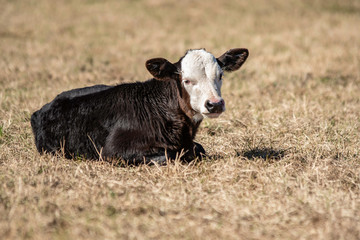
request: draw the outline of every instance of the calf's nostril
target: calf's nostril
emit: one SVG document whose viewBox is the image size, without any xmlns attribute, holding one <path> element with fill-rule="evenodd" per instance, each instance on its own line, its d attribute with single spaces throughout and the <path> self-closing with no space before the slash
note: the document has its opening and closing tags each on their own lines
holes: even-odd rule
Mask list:
<svg viewBox="0 0 360 240">
<path fill-rule="evenodd" d="M 219 105 L 224 106 L 225 104 L 224 100 L 222 98 L 219 102 Z"/>
<path fill-rule="evenodd" d="M 208 111 L 211 112 L 211 111 L 214 107 L 214 104 L 208 100 L 205 102 L 205 106 Z"/>
</svg>

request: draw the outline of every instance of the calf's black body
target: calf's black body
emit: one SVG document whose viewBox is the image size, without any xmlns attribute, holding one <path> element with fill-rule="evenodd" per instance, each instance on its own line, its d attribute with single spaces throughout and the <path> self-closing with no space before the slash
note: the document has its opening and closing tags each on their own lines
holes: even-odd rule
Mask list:
<svg viewBox="0 0 360 240">
<path fill-rule="evenodd" d="M 205 152 L 200 145 L 192 143 L 200 122 L 194 122 L 182 109 L 179 97 L 181 93 L 181 88 L 175 80 L 162 81 L 153 79 L 142 83 L 134 83 L 111 86 L 99 85 L 91 87 L 76 89 L 59 94 L 55 99 L 33 114 L 31 118 L 31 123 L 35 137 L 35 141 L 38 151 L 44 151 L 54 153 L 63 147 L 67 158 L 78 156 L 94 159 L 99 159 L 99 152 L 103 158 L 116 158 L 120 157 L 134 163 L 146 161 L 154 159 L 164 160 L 166 150 L 169 157 L 175 157 L 176 153 L 184 149 L 187 153 L 187 159 Z M 194 148 L 196 153 L 192 155 Z"/>
</svg>

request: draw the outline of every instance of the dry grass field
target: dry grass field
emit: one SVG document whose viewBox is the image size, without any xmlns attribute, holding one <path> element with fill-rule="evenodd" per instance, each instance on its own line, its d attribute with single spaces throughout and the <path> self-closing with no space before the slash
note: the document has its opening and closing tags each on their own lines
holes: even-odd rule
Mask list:
<svg viewBox="0 0 360 240">
<path fill-rule="evenodd" d="M 80 0 L 76 1 L 16 0 L 0 0 L 0 239 L 309 239 L 360 239 L 360 0 L 318 0 L 192 1 L 158 0 L 114 1 Z M 144 67 L 145 60 L 155 57 L 164 57 L 175 62 L 190 48 L 206 48 L 216 56 L 233 47 L 247 47 L 250 51 L 250 57 L 240 71 L 224 76 L 223 95 L 228 109 L 219 119 L 203 121 L 196 140 L 204 146 L 210 157 L 204 161 L 186 164 L 176 161 L 164 166 L 121 167 L 105 162 L 82 159 L 68 160 L 60 156 L 41 155 L 36 151 L 29 121 L 31 114 L 64 90 L 97 84 L 116 84 L 124 82 L 143 81 L 151 77 Z"/>
</svg>

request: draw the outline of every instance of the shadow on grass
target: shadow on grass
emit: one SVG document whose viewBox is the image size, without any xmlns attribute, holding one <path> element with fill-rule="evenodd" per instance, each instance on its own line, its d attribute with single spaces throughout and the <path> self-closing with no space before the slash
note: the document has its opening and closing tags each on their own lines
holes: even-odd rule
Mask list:
<svg viewBox="0 0 360 240">
<path fill-rule="evenodd" d="M 247 158 L 249 160 L 251 160 L 259 158 L 265 160 L 273 160 L 278 161 L 282 159 L 285 155 L 285 153 L 286 151 L 281 149 L 265 148 L 255 148 L 248 150 L 239 152 L 238 150 L 235 155 Z"/>
</svg>

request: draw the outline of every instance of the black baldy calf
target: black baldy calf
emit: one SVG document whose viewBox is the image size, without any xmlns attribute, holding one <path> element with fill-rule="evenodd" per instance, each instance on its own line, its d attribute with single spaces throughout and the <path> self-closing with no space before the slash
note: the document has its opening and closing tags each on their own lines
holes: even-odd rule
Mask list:
<svg viewBox="0 0 360 240">
<path fill-rule="evenodd" d="M 63 148 L 67 158 L 82 156 L 92 159 L 105 158 L 121 158 L 133 163 L 156 161 L 161 162 L 166 160 L 166 154 L 172 158 L 183 149 L 186 153 L 183 160 L 190 160 L 200 155 L 204 150 L 201 145 L 193 142 L 198 127 L 204 117 L 216 118 L 225 110 L 225 102 L 221 97 L 222 76 L 224 71 L 233 71 L 238 70 L 248 57 L 248 49 L 231 49 L 218 58 L 203 49 L 189 50 L 177 63 L 172 63 L 162 58 L 149 59 L 146 63 L 146 67 L 154 78 L 147 81 L 113 86 L 100 85 L 67 91 L 60 94 L 51 102 L 45 105 L 31 116 L 31 120 L 36 146 L 39 152 L 44 152 L 54 153 Z"/>
</svg>

